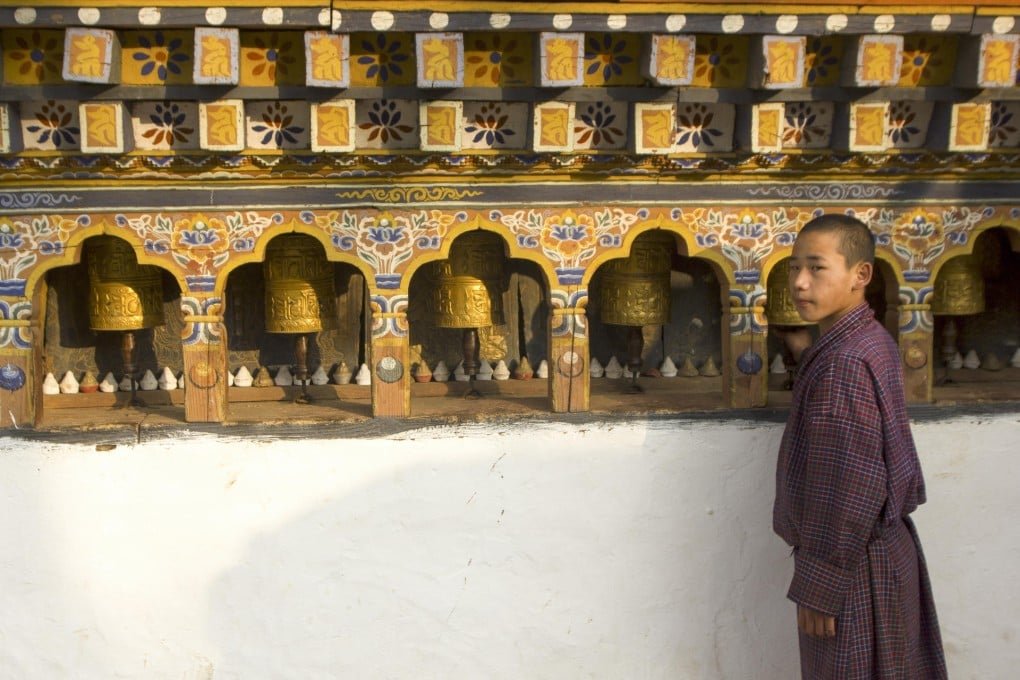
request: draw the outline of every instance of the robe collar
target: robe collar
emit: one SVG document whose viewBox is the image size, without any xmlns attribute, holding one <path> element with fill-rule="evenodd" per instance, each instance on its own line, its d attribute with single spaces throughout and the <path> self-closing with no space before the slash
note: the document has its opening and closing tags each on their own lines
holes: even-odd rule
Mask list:
<svg viewBox="0 0 1020 680">
<path fill-rule="evenodd" d="M 821 335 L 816 343 L 807 349 L 802 357 L 798 370 L 800 374 L 804 373 L 814 358 L 822 353 L 830 346 L 841 344 L 843 340 L 854 333 L 861 327 L 874 320 L 874 313 L 868 304 L 864 302 L 851 310 L 837 321 L 829 330 Z"/>
</svg>

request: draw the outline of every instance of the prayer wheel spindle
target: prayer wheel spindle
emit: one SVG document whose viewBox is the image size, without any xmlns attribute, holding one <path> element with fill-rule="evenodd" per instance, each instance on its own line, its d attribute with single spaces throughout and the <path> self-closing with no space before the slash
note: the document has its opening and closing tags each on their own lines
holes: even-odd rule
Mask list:
<svg viewBox="0 0 1020 680">
<path fill-rule="evenodd" d="M 646 325 L 659 325 L 668 323 L 670 318 L 671 296 L 670 278 L 672 255 L 675 245 L 671 235 L 659 232 L 652 232 L 636 238 L 628 257 L 609 261 L 603 267 L 601 283 L 601 310 L 603 323 L 627 326 L 627 365 L 633 375 L 629 391 L 635 393 L 643 391 L 636 381 L 641 371 L 644 340 L 642 327 Z"/>
<path fill-rule="evenodd" d="M 123 371 L 131 384 L 130 406 L 145 406 L 137 395 L 137 366 L 135 362 L 136 331 L 164 324 L 161 273 L 158 267 L 138 264 L 132 245 L 119 238 L 105 235 L 90 240 L 88 244 L 87 265 L 89 284 L 89 307 L 90 326 L 92 330 L 122 332 L 121 353 Z"/>
<path fill-rule="evenodd" d="M 478 332 L 480 328 L 505 323 L 502 299 L 505 257 L 502 240 L 498 236 L 482 231 L 476 231 L 459 236 L 452 245 L 449 258 L 438 264 L 438 284 L 435 290 L 436 327 L 462 330 L 463 370 L 469 381 L 469 388 L 464 397 L 481 397 L 474 383 L 480 365 Z"/>
<path fill-rule="evenodd" d="M 335 329 L 337 316 L 333 269 L 320 245 L 310 237 L 298 234 L 286 234 L 274 238 L 267 246 L 263 270 L 265 281 L 265 330 L 269 333 L 294 334 L 295 378 L 302 386 L 301 394 L 294 399 L 298 404 L 312 401 L 308 391 L 309 374 L 307 360 L 309 334 Z"/>
</svg>

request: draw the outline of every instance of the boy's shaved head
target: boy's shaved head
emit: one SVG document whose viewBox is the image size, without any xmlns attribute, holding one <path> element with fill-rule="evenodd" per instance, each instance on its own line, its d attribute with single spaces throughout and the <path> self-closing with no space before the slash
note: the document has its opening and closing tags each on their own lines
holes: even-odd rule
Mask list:
<svg viewBox="0 0 1020 680">
<path fill-rule="evenodd" d="M 806 233 L 817 232 L 837 233 L 839 237 L 839 243 L 838 252 L 844 257 L 849 268 L 859 262 L 874 263 L 875 255 L 875 247 L 874 238 L 867 225 L 858 219 L 844 214 L 833 214 L 822 214 L 811 220 L 800 230 L 798 237 Z"/>
</svg>

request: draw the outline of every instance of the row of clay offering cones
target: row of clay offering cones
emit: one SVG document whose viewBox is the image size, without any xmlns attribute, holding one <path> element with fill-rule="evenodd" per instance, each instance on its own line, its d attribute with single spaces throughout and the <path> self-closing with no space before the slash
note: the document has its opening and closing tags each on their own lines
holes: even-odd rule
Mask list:
<svg viewBox="0 0 1020 680">
<path fill-rule="evenodd" d="M 548 364 L 544 359 L 540 362 L 537 370 L 533 370 L 527 358 L 523 357 L 516 367 L 511 371 L 504 360 L 499 360 L 494 366 L 484 359 L 479 362 L 479 367 L 475 376 L 475 380 L 495 380 L 499 381 L 512 379 L 527 380 L 533 377 L 548 378 Z M 452 378 L 457 381 L 467 381 L 471 378 L 465 372 L 462 361 L 458 363 L 452 373 L 444 361 L 440 360 L 432 370 L 424 360 L 420 362 L 414 367 L 413 376 L 417 382 L 447 382 Z"/>
<path fill-rule="evenodd" d="M 102 381 L 98 380 L 96 374 L 91 371 L 86 371 L 81 380 L 78 380 L 73 372 L 68 370 L 58 383 L 53 373 L 47 373 L 43 381 L 42 390 L 44 395 L 102 392 L 107 393 L 132 390 L 131 380 L 125 375 L 119 382 L 112 372 L 108 372 Z M 135 381 L 134 387 L 139 390 L 147 391 L 160 390 L 170 391 L 184 386 L 183 376 L 177 376 L 166 366 L 157 378 L 151 370 L 147 370 L 139 381 Z"/>
<path fill-rule="evenodd" d="M 698 368 L 691 357 L 687 356 L 678 369 L 675 363 L 667 356 L 658 369 L 648 369 L 641 374 L 650 377 L 665 377 L 669 378 L 678 376 L 685 377 L 718 377 L 721 373 L 710 355 Z M 590 377 L 595 378 L 604 377 L 610 379 L 633 378 L 633 373 L 629 366 L 621 365 L 615 356 L 612 356 L 607 364 L 603 367 L 596 357 L 592 357 L 590 367 Z"/>
<path fill-rule="evenodd" d="M 995 371 L 1003 369 L 1005 365 L 996 353 L 992 352 L 987 353 L 983 359 L 980 358 L 975 350 L 971 349 L 964 357 L 958 351 L 948 363 L 948 367 L 952 369 L 976 369 L 980 368 L 991 371 Z M 1017 349 L 1014 353 L 1009 362 L 1009 366 L 1016 368 L 1020 368 L 1020 349 Z"/>
</svg>

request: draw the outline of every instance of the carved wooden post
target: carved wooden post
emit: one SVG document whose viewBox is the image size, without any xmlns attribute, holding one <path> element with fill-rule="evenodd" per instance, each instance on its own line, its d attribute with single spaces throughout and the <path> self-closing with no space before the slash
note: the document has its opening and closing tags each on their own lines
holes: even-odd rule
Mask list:
<svg viewBox="0 0 1020 680">
<path fill-rule="evenodd" d="M 729 304 L 729 332 L 722 344 L 723 364 L 722 369 L 725 404 L 732 408 L 742 408 L 764 406 L 767 402 L 767 372 L 768 368 L 767 353 L 767 325 L 764 318 L 764 291 L 759 287 L 752 291 L 736 289 L 730 291 Z"/>
<path fill-rule="evenodd" d="M 590 410 L 589 338 L 584 307 L 587 301 L 587 290 L 577 290 L 571 293 L 555 290 L 552 296 L 549 351 L 549 392 L 551 408 L 553 412 L 581 412 Z"/>
<path fill-rule="evenodd" d="M 370 346 L 370 365 L 372 369 L 372 414 L 377 417 L 404 417 L 410 415 L 410 352 L 406 311 L 407 295 L 403 294 L 388 297 L 373 294 L 371 301 L 371 312 L 372 336 Z"/>
<path fill-rule="evenodd" d="M 223 320 L 223 296 L 217 292 L 206 295 L 182 296 L 181 302 L 184 324 L 182 332 L 185 385 L 185 419 L 189 422 L 224 422 L 228 416 L 227 340 Z"/>
<path fill-rule="evenodd" d="M 898 343 L 903 363 L 905 395 L 908 403 L 930 403 L 933 399 L 934 369 L 940 358 L 934 351 L 934 319 L 927 299 L 923 304 L 911 303 L 898 305 L 899 326 Z M 917 292 L 910 288 L 912 300 L 917 298 Z"/>
<path fill-rule="evenodd" d="M 41 338 L 42 334 L 33 331 L 33 327 L 40 325 L 42 320 L 32 318 L 33 303 L 25 297 L 0 297 L 0 429 L 10 429 L 35 425 L 42 416 L 42 401 L 40 372 L 41 368 L 41 353 L 33 342 L 34 338 Z"/>
</svg>

